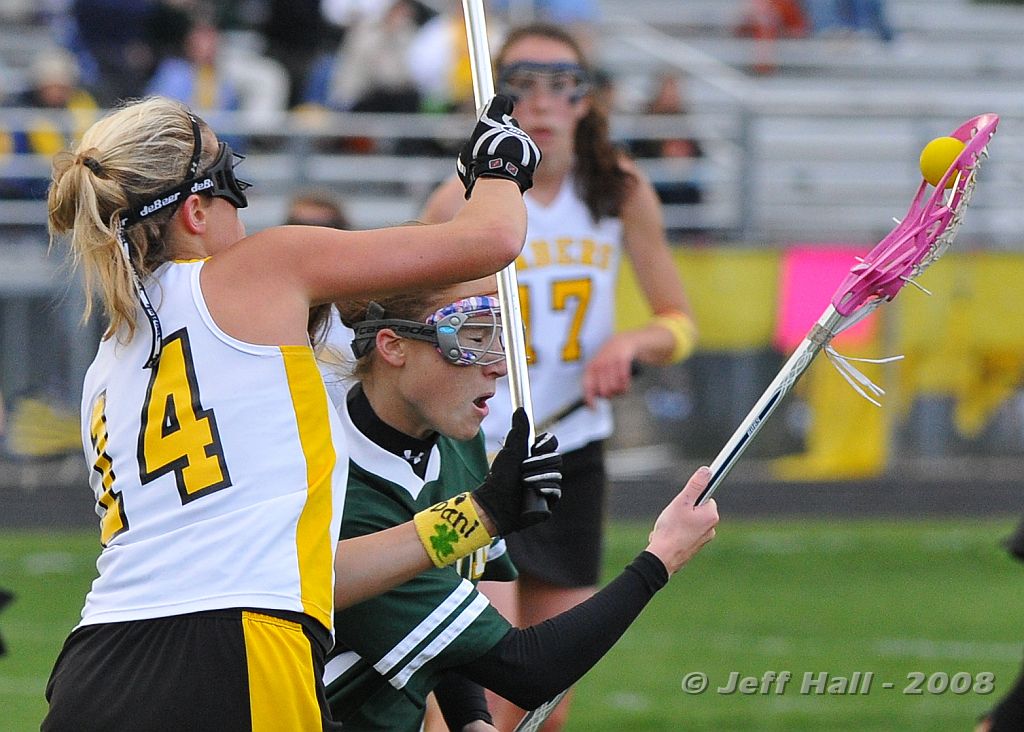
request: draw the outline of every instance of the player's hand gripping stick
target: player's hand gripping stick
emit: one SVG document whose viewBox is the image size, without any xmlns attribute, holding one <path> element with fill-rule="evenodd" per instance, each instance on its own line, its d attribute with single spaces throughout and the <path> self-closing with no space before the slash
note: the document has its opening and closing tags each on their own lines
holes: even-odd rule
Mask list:
<svg viewBox="0 0 1024 732">
<path fill-rule="evenodd" d="M 541 158 L 541 152 L 537 146 L 512 116 L 513 106 L 512 98 L 506 95 L 495 95 L 484 107 L 475 128 L 457 158 L 457 172 L 466 189 L 465 198 L 469 199 L 477 179 L 483 177 L 498 177 L 514 181 L 524 193 L 532 187 L 534 173 Z"/>
<path fill-rule="evenodd" d="M 473 492 L 473 496 L 494 522 L 499 535 L 505 535 L 546 520 L 550 515 L 551 509 L 561 496 L 560 486 L 562 459 L 557 450 L 557 439 L 549 433 L 543 433 L 537 437 L 531 449 L 528 448 L 530 427 L 524 408 L 519 408 L 513 413 L 512 426 L 483 483 Z"/>
</svg>

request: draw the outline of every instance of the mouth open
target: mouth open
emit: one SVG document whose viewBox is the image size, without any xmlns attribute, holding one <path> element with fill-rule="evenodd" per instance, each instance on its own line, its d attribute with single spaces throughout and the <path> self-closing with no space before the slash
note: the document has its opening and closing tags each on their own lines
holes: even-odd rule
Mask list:
<svg viewBox="0 0 1024 732">
<path fill-rule="evenodd" d="M 476 408 L 482 411 L 487 411 L 487 402 L 493 395 L 489 394 L 487 395 L 483 395 L 473 400 L 473 403 Z"/>
</svg>

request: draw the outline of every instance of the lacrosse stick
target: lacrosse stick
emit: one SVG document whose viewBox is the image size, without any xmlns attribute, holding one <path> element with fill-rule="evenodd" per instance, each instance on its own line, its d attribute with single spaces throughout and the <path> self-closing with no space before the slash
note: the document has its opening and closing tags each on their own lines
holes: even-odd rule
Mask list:
<svg viewBox="0 0 1024 732">
<path fill-rule="evenodd" d="M 987 144 L 995 132 L 999 119 L 996 114 L 982 114 L 966 122 L 950 135 L 964 142 L 964 148 L 933 187 L 923 179 L 906 215 L 889 234 L 852 268 L 832 298 L 831 303 L 796 349 L 710 466 L 711 479 L 697 501 L 700 506 L 709 499 L 763 425 L 819 352 L 823 350 L 843 376 L 859 393 L 874 402 L 867 390 L 877 395 L 883 392 L 829 346 L 831 339 L 868 315 L 883 303 L 892 300 L 907 283 L 928 292 L 914 280 L 946 251 L 954 239 L 974 190 L 977 172 L 987 153 Z M 945 188 L 952 179 L 952 188 Z"/>
<path fill-rule="evenodd" d="M 514 729 L 513 732 L 537 732 L 553 711 L 569 691 L 564 690 L 551 699 L 535 709 L 526 713 Z"/>
<path fill-rule="evenodd" d="M 549 431 L 560 422 L 584 407 L 587 406 L 584 398 L 580 397 L 559 410 L 540 423 L 536 429 L 540 432 L 544 432 Z M 630 369 L 630 375 L 633 379 L 640 374 L 643 369 L 637 362 L 632 362 Z"/>
<path fill-rule="evenodd" d="M 513 411 L 523 406 L 530 423 L 528 445 L 533 445 L 536 433 L 533 418 L 533 406 L 527 371 L 526 348 L 516 271 L 514 261 L 497 274 L 498 294 L 504 326 L 503 330 L 508 380 Z M 494 96 L 494 85 L 484 11 L 482 0 L 463 0 L 476 107 L 479 115 L 484 105 Z M 524 498 L 523 516 L 547 516 L 551 513 L 543 496 L 531 490 Z"/>
</svg>

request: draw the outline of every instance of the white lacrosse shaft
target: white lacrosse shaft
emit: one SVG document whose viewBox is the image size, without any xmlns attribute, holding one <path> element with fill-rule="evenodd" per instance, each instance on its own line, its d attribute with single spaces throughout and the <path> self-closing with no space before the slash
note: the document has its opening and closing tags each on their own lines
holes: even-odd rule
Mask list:
<svg viewBox="0 0 1024 732">
<path fill-rule="evenodd" d="M 530 427 L 528 444 L 532 445 L 535 438 L 532 398 L 528 379 L 524 328 L 514 261 L 497 274 L 498 294 L 502 314 L 504 342 L 512 406 L 513 410 L 523 406 L 529 419 Z M 484 10 L 482 0 L 463 0 L 476 108 L 479 116 L 483 107 L 494 95 L 494 86 Z"/>
<path fill-rule="evenodd" d="M 711 476 L 707 486 L 696 501 L 696 505 L 704 505 L 727 475 L 764 424 L 808 367 L 815 357 L 838 331 L 846 318 L 830 305 L 798 346 L 711 464 L 710 469 Z"/>
</svg>

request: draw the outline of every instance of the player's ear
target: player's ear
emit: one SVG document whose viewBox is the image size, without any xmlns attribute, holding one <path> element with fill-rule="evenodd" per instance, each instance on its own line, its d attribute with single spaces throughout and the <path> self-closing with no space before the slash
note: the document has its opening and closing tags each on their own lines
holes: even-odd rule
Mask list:
<svg viewBox="0 0 1024 732">
<path fill-rule="evenodd" d="M 198 195 L 194 194 L 188 196 L 181 205 L 180 209 L 177 213 L 187 233 L 195 235 L 204 233 L 206 229 L 207 217 L 206 207 L 203 204 L 203 199 Z"/>
<path fill-rule="evenodd" d="M 376 335 L 375 347 L 379 355 L 387 363 L 392 366 L 400 366 L 404 365 L 406 359 L 405 344 L 405 340 L 396 334 L 393 330 L 385 328 L 379 331 Z"/>
</svg>

